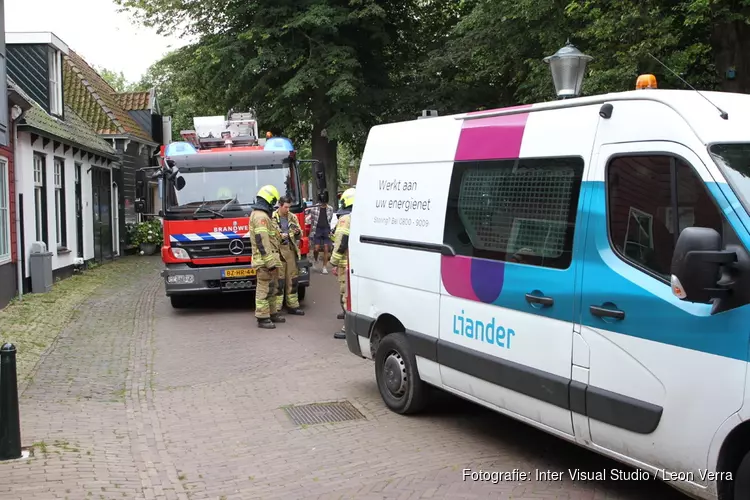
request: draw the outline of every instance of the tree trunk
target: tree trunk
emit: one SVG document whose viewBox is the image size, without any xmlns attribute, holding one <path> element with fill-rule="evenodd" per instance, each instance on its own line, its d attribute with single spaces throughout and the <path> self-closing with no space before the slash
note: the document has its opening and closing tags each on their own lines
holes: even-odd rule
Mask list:
<svg viewBox="0 0 750 500">
<path fill-rule="evenodd" d="M 313 134 L 311 142 L 312 154 L 313 159 L 320 161 L 323 165 L 325 169 L 327 190 L 329 194 L 329 203 L 336 208 L 338 186 L 337 169 L 337 142 L 334 140 L 330 140 L 322 133 L 325 129 L 322 124 L 318 123 L 313 126 Z"/>
<path fill-rule="evenodd" d="M 713 27 L 712 43 L 715 63 L 720 81 L 720 90 L 727 92 L 744 93 L 750 93 L 750 53 L 750 26 L 740 21 L 716 22 Z M 727 73 L 733 67 L 735 74 L 733 79 L 728 78 Z M 731 114 L 731 110 L 727 110 Z"/>
</svg>

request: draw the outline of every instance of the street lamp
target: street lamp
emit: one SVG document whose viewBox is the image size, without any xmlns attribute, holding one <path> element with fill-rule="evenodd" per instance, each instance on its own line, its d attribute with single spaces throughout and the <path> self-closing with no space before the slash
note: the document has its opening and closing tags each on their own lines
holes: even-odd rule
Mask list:
<svg viewBox="0 0 750 500">
<path fill-rule="evenodd" d="M 554 54 L 543 59 L 545 63 L 549 64 L 557 96 L 561 99 L 576 97 L 580 95 L 583 80 L 587 64 L 594 58 L 581 52 L 568 40 L 566 46 L 560 49 Z"/>
</svg>

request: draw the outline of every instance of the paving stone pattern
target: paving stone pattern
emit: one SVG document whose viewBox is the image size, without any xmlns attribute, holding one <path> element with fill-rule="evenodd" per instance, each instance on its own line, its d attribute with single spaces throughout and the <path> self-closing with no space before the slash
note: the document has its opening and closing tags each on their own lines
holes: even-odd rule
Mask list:
<svg viewBox="0 0 750 500">
<path fill-rule="evenodd" d="M 331 338 L 339 327 L 335 277 L 315 275 L 307 296 L 306 317 L 290 317 L 274 331 L 257 330 L 251 308 L 239 298 L 229 305 L 212 303 L 191 311 L 173 311 L 163 293 L 157 259 L 142 258 L 142 265 L 116 285 L 100 290 L 61 334 L 54 350 L 44 359 L 22 399 L 23 445 L 35 444 L 32 459 L 0 463 L 0 499 L 291 499 L 302 498 L 405 499 L 440 498 L 677 500 L 686 498 L 659 482 L 482 482 L 462 481 L 462 468 L 497 472 L 572 469 L 597 470 L 622 466 L 524 425 L 448 396 L 440 397 L 426 415 L 404 418 L 386 410 L 376 390 L 372 363 L 350 355 L 344 342 Z M 305 426 L 295 426 L 283 408 L 290 405 L 347 400 L 353 404 L 367 419 Z"/>
</svg>

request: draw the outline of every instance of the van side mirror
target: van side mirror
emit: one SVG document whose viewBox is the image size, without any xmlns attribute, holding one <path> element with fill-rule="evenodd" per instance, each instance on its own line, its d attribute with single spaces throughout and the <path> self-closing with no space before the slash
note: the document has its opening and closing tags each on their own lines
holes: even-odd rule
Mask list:
<svg viewBox="0 0 750 500">
<path fill-rule="evenodd" d="M 750 256 L 741 244 L 730 244 L 723 248 L 722 239 L 718 232 L 712 228 L 690 227 L 682 231 L 676 244 L 671 266 L 671 282 L 673 294 L 682 300 L 695 303 L 713 303 L 712 315 L 750 303 L 750 287 L 747 282 L 750 278 Z"/>
<path fill-rule="evenodd" d="M 146 185 L 147 183 L 145 170 L 140 170 L 136 170 L 136 180 L 135 193 L 137 199 L 145 199 L 146 195 Z"/>
<path fill-rule="evenodd" d="M 316 160 L 313 164 L 313 169 L 315 174 L 316 184 L 318 191 L 322 192 L 327 190 L 327 186 L 325 172 L 325 167 L 323 163 Z"/>
</svg>

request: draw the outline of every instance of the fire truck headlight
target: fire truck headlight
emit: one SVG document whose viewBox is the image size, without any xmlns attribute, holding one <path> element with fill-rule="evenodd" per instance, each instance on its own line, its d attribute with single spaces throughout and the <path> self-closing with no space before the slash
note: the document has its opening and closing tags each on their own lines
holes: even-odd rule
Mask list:
<svg viewBox="0 0 750 500">
<path fill-rule="evenodd" d="M 178 248 L 172 247 L 174 248 L 171 248 L 172 255 L 177 259 L 185 260 L 189 260 L 190 258 L 186 250 L 182 248 Z"/>
</svg>

